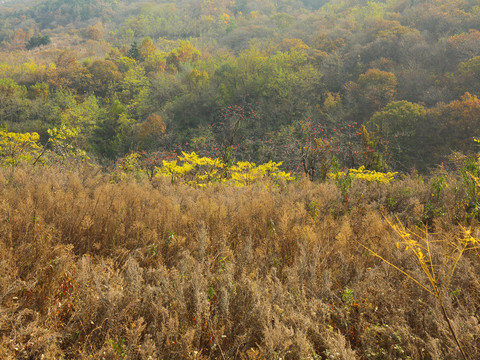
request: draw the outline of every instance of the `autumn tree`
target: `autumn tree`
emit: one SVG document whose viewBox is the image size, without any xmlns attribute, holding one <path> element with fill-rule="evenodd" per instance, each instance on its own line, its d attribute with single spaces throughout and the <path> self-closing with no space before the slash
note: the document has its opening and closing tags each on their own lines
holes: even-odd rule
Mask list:
<svg viewBox="0 0 480 360">
<path fill-rule="evenodd" d="M 157 150 L 162 143 L 163 138 L 166 132 L 166 125 L 161 115 L 153 113 L 145 121 L 138 124 L 137 125 L 138 148 L 144 150 Z"/>
<path fill-rule="evenodd" d="M 98 41 L 103 39 L 104 33 L 104 28 L 101 22 L 98 22 L 98 23 L 94 25 L 87 28 L 85 32 L 85 36 L 89 39 Z"/>
<path fill-rule="evenodd" d="M 23 29 L 19 29 L 15 31 L 13 36 L 10 41 L 11 48 L 15 50 L 19 50 L 24 48 L 25 46 L 26 48 L 26 40 L 28 36 L 28 35 Z"/>
<path fill-rule="evenodd" d="M 151 56 L 153 56 L 157 51 L 157 50 L 151 38 L 147 37 L 143 39 L 141 44 L 138 48 L 138 54 L 141 59 L 144 60 Z"/>
<path fill-rule="evenodd" d="M 109 60 L 94 60 L 91 64 L 87 65 L 87 69 L 91 75 L 91 86 L 90 91 L 94 93 L 97 96 L 102 97 L 108 97 L 112 96 L 118 89 L 119 84 L 122 79 L 122 75 L 119 71 L 118 67 L 113 61 Z"/>
<path fill-rule="evenodd" d="M 39 144 L 39 134 L 35 132 L 31 133 L 16 133 L 0 130 L 0 166 L 6 166 L 10 167 L 10 178 L 12 178 L 16 167 L 23 162 L 30 162 L 36 158 L 41 148 Z"/>
<path fill-rule="evenodd" d="M 134 148 L 134 138 L 132 135 L 133 125 L 135 124 L 135 120 L 129 118 L 125 107 L 120 101 L 116 100 L 107 107 L 103 109 L 93 135 L 92 139 L 96 152 L 102 157 L 109 159 L 115 159 L 125 154 L 130 150 Z"/>
<path fill-rule="evenodd" d="M 346 87 L 349 94 L 353 99 L 357 106 L 357 112 L 359 117 L 362 121 L 366 121 L 374 113 L 380 110 L 389 103 L 394 100 L 397 89 L 397 81 L 396 77 L 393 73 L 379 70 L 380 69 L 369 69 L 368 71 L 360 75 L 356 83 L 348 83 Z"/>
<path fill-rule="evenodd" d="M 452 66 L 456 66 L 459 62 L 463 61 L 467 61 L 473 57 L 480 55 L 480 31 L 472 29 L 468 32 L 467 32 L 451 36 L 447 41 L 447 49 L 446 53 L 447 55 L 446 60 L 449 61 Z"/>
<path fill-rule="evenodd" d="M 438 120 L 439 132 L 439 144 L 442 148 L 444 153 L 448 153 L 453 150 L 467 153 L 472 151 L 473 141 L 473 137 L 480 137 L 480 124 L 478 120 L 480 117 L 480 98 L 467 92 L 459 100 L 455 100 L 447 104 L 439 104 L 433 111 Z"/>
<path fill-rule="evenodd" d="M 470 91 L 471 92 L 477 92 L 477 94 L 479 90 L 480 78 L 480 56 L 476 56 L 468 60 L 459 64 L 458 69 L 459 75 L 455 78 L 458 82 L 461 89 Z"/>
<path fill-rule="evenodd" d="M 86 93 L 91 87 L 91 75 L 86 68 L 81 65 L 78 61 L 77 55 L 74 51 L 65 50 L 60 53 L 55 62 L 56 65 L 55 70 L 48 79 L 48 83 L 52 88 L 59 89 L 74 89 L 79 93 Z"/>
<path fill-rule="evenodd" d="M 180 40 L 177 48 L 171 51 L 166 60 L 167 65 L 169 65 L 172 70 L 177 70 L 177 71 L 181 69 L 181 64 L 187 62 L 193 62 L 199 59 L 200 55 L 200 51 L 194 47 L 192 45 L 188 40 Z"/>
</svg>

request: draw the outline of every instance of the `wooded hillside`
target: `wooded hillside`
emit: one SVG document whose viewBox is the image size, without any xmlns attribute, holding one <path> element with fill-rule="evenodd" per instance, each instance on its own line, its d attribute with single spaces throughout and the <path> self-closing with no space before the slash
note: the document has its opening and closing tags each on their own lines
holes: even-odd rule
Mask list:
<svg viewBox="0 0 480 360">
<path fill-rule="evenodd" d="M 320 141 L 323 147 L 311 146 L 317 159 L 319 151 L 349 167 L 364 165 L 371 169 L 416 170 L 426 171 L 447 160 L 452 151 L 472 153 L 473 136 L 480 135 L 479 115 L 480 9 L 478 1 L 391 1 L 387 2 L 339 1 L 234 1 L 214 0 L 165 2 L 52 0 L 23 2 L 9 1 L 0 6 L 0 123 L 13 132 L 37 131 L 47 141 L 46 129 L 62 125 L 79 128 L 83 148 L 103 162 L 121 157 L 130 152 L 164 152 L 194 151 L 210 156 L 223 155 L 229 146 L 237 159 L 261 161 L 282 160 L 292 171 L 319 164 L 302 152 L 303 146 Z"/>
</svg>

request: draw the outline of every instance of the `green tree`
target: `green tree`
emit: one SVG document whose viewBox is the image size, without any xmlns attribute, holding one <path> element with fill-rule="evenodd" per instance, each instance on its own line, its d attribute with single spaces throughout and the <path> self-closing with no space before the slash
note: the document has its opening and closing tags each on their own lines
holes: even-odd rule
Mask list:
<svg viewBox="0 0 480 360">
<path fill-rule="evenodd" d="M 20 86 L 12 79 L 6 78 L 8 79 L 0 79 L 0 124 L 5 123 L 21 122 L 26 120 L 29 110 L 29 102 L 27 98 L 27 91 L 25 86 Z"/>
<path fill-rule="evenodd" d="M 47 35 L 44 36 L 40 35 L 35 35 L 37 36 L 32 36 L 28 41 L 26 45 L 26 49 L 28 50 L 45 45 L 47 45 L 51 43 L 51 40 L 49 36 Z"/>
<path fill-rule="evenodd" d="M 124 77 L 120 85 L 120 93 L 118 94 L 123 104 L 126 104 L 129 117 L 139 120 L 144 120 L 147 116 L 153 112 L 153 107 L 149 97 L 151 93 L 149 80 L 146 76 L 144 67 L 139 66 L 134 66 L 127 71 L 124 75 Z"/>
<path fill-rule="evenodd" d="M 391 153 L 391 157 L 394 162 L 395 167 L 404 170 L 409 169 L 415 163 L 416 153 L 419 147 L 418 126 L 425 120 L 426 112 L 423 106 L 405 101 L 391 102 L 381 111 L 375 113 L 370 120 L 369 124 L 373 127 L 375 132 L 384 140 L 388 142 L 389 149 Z"/>
<path fill-rule="evenodd" d="M 262 86 L 260 94 L 262 98 L 262 107 L 260 111 L 265 114 L 262 120 L 272 126 L 276 126 L 291 123 L 292 119 L 298 119 L 310 114 L 312 107 L 321 101 L 321 95 L 324 91 L 324 85 L 321 73 L 313 66 L 308 61 L 307 53 L 303 50 L 293 50 L 285 52 L 278 52 L 269 57 L 262 69 L 261 73 L 257 75 L 258 81 Z"/>
<path fill-rule="evenodd" d="M 84 99 L 83 101 L 78 103 L 76 102 L 64 109 L 59 115 L 61 124 L 68 129 L 78 129 L 77 133 L 74 134 L 75 140 L 79 147 L 83 149 L 89 149 L 91 146 L 90 142 L 91 142 L 101 114 L 100 104 L 97 98 L 92 94 Z"/>
<path fill-rule="evenodd" d="M 137 61 L 140 61 L 141 59 L 140 53 L 137 42 L 135 41 L 134 41 L 131 46 L 127 53 L 127 56 Z"/>
<path fill-rule="evenodd" d="M 101 156 L 110 159 L 114 159 L 125 154 L 134 147 L 134 138 L 132 135 L 132 128 L 136 121 L 130 118 L 129 118 L 124 105 L 118 100 L 114 100 L 111 105 L 103 109 L 99 119 L 98 125 L 94 130 L 93 142 L 97 153 Z"/>
</svg>

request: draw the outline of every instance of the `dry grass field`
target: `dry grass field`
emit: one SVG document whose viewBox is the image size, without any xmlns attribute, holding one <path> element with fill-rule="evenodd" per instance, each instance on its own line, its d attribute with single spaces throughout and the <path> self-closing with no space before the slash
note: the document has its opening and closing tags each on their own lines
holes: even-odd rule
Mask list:
<svg viewBox="0 0 480 360">
<path fill-rule="evenodd" d="M 264 182 L 241 188 L 218 185 L 202 188 L 170 183 L 169 179 L 142 180 L 126 177 L 122 181 L 94 169 L 18 168 L 11 179 L 7 170 L 0 170 L 0 359 L 440 359 L 462 359 L 461 350 L 468 359 L 480 359 L 480 259 L 476 241 L 479 228 L 476 214 L 465 203 L 466 190 L 462 182 L 451 174 L 427 180 L 413 175 L 387 184 L 354 183 L 346 200 L 334 183 L 313 183 L 304 179 L 280 187 Z M 419 235 L 412 246 L 428 246 L 427 260 L 421 260 L 403 242 L 394 226 L 399 223 Z M 430 293 L 429 269 L 436 275 L 438 298 Z M 453 277 L 444 287 L 441 283 L 452 269 Z"/>
</svg>

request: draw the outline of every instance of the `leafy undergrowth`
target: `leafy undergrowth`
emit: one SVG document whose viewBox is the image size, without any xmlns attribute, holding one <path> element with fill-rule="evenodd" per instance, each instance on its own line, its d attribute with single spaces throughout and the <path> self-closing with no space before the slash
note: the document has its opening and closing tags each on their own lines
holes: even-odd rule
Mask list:
<svg viewBox="0 0 480 360">
<path fill-rule="evenodd" d="M 280 359 L 457 359 L 462 356 L 443 313 L 444 309 L 468 359 L 480 359 L 480 256 L 475 245 L 479 228 L 472 193 L 461 180 L 447 174 L 427 180 L 412 176 L 389 183 L 349 182 L 347 187 L 333 180 L 319 185 L 305 180 L 277 185 L 272 181 L 238 188 L 219 183 L 201 189 L 160 177 L 150 181 L 126 177 L 117 181 L 93 168 L 74 171 L 45 168 L 18 167 L 13 175 L 6 168 L 0 171 L 0 359 Z M 416 283 L 430 283 L 415 254 L 395 245 L 403 240 L 392 224 L 398 223 L 428 238 L 430 260 L 422 261 L 428 267 L 450 263 L 454 244 L 468 232 L 470 247 L 461 254 L 447 286 L 438 295 L 442 302 Z M 409 274 L 411 278 L 381 260 L 379 256 Z"/>
</svg>

